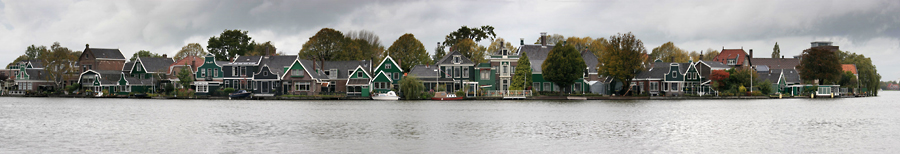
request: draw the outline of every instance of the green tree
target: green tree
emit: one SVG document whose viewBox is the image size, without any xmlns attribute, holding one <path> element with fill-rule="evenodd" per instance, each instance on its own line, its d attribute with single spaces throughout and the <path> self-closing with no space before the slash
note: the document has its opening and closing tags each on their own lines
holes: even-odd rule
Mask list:
<svg viewBox="0 0 900 154">
<path fill-rule="evenodd" d="M 776 42 L 773 48 L 773 51 L 771 56 L 773 56 L 770 58 L 781 58 L 780 48 L 777 42 Z"/>
<path fill-rule="evenodd" d="M 253 49 L 243 55 L 244 56 L 263 56 L 267 55 L 269 56 L 273 56 L 277 54 L 277 48 L 273 45 L 271 41 L 268 41 L 264 43 L 257 43 L 254 41 L 255 42 L 251 42 Z"/>
<path fill-rule="evenodd" d="M 319 62 L 323 64 L 325 63 L 322 61 L 332 60 L 332 59 L 336 53 L 345 48 L 345 42 L 347 41 L 343 34 L 339 31 L 329 28 L 324 28 L 319 31 L 313 36 L 309 38 L 307 42 L 303 44 L 302 48 L 298 54 L 302 58 L 308 58 Z M 317 65 L 321 67 L 323 66 Z"/>
<path fill-rule="evenodd" d="M 799 74 L 802 80 L 809 81 L 819 80 L 818 85 L 821 85 L 825 83 L 836 83 L 837 79 L 839 79 L 842 71 L 840 63 L 840 60 L 835 52 L 831 50 L 824 48 L 819 47 L 815 47 L 810 49 L 804 50 L 801 56 L 801 61 L 798 67 Z"/>
<path fill-rule="evenodd" d="M 202 57 L 206 55 L 207 53 L 199 43 L 190 43 L 187 45 L 182 47 L 179 51 L 173 58 L 177 60 L 183 59 L 183 58 L 191 56 L 195 56 Z"/>
<path fill-rule="evenodd" d="M 517 65 L 515 69 L 515 73 L 511 82 L 511 84 L 509 88 L 511 90 L 523 90 L 528 89 L 525 87 L 528 87 L 532 85 L 532 74 L 531 65 L 529 60 L 527 56 L 527 54 L 521 54 L 517 62 Z"/>
<path fill-rule="evenodd" d="M 451 46 L 451 51 L 455 51 L 459 52 L 465 57 L 471 60 L 477 64 L 478 63 L 482 63 L 485 61 L 484 56 L 485 56 L 486 48 L 477 44 L 473 41 L 470 39 L 465 39 L 460 41 L 452 47 Z"/>
<path fill-rule="evenodd" d="M 400 87 L 404 99 L 408 100 L 421 99 L 422 94 L 424 91 L 424 84 L 415 76 L 408 76 L 401 79 L 400 83 Z"/>
<path fill-rule="evenodd" d="M 549 52 L 547 58 L 541 66 L 543 78 L 553 83 L 562 88 L 567 92 L 571 90 L 571 85 L 573 85 L 577 79 L 582 77 L 585 68 L 587 67 L 582 58 L 580 52 L 570 45 L 566 45 L 559 41 L 556 46 Z"/>
<path fill-rule="evenodd" d="M 600 56 L 606 53 L 604 49 L 605 47 L 608 43 L 607 38 L 601 38 L 603 37 L 592 40 L 592 41 L 588 47 L 588 51 L 589 50 L 594 53 L 594 55 Z M 598 59 L 599 61 L 599 56 Z"/>
<path fill-rule="evenodd" d="M 762 82 L 761 82 L 757 85 L 756 85 L 761 93 L 767 95 L 771 94 L 774 89 L 773 88 L 771 81 L 767 80 L 766 80 Z"/>
<path fill-rule="evenodd" d="M 176 77 L 180 80 L 177 82 L 181 85 L 183 89 L 190 89 L 191 84 L 194 80 L 193 73 L 191 69 L 188 69 L 188 67 L 182 67 L 182 68 Z"/>
<path fill-rule="evenodd" d="M 399 38 L 388 48 L 387 53 L 400 63 L 402 69 L 406 72 L 410 71 L 414 65 L 427 65 L 432 63 L 423 44 L 412 34 L 407 33 L 403 35 Z"/>
<path fill-rule="evenodd" d="M 28 55 L 23 54 L 16 58 L 13 62 L 7 64 L 6 68 L 10 68 L 12 66 L 16 65 L 17 62 L 24 61 L 29 59 L 28 56 Z"/>
<path fill-rule="evenodd" d="M 443 43 L 444 46 L 449 46 L 451 51 L 455 49 L 453 47 L 459 42 L 467 39 L 475 42 L 479 42 L 484 39 L 488 39 L 493 40 L 496 35 L 494 31 L 494 27 L 489 25 L 485 25 L 478 28 L 479 27 L 473 28 L 468 28 L 467 26 L 463 26 L 456 31 L 452 32 L 445 36 L 445 40 Z"/>
<path fill-rule="evenodd" d="M 250 51 L 255 47 L 251 43 L 252 38 L 247 35 L 248 31 L 242 31 L 237 29 L 231 30 L 226 29 L 218 37 L 214 36 L 208 40 L 207 50 L 214 55 L 216 60 L 221 61 L 227 61 L 239 55 L 243 55 Z"/>
<path fill-rule="evenodd" d="M 515 51 L 516 53 L 517 47 L 512 45 L 512 43 L 506 41 L 502 38 L 495 38 L 487 48 L 487 54 L 496 54 L 505 46 L 509 52 L 510 50 L 511 54 L 514 54 Z M 501 43 L 502 41 L 503 45 L 501 45 Z"/>
<path fill-rule="evenodd" d="M 879 94 L 877 88 L 881 87 L 880 86 L 880 81 L 881 77 L 879 73 L 877 73 L 877 69 L 872 63 L 871 59 L 861 54 L 852 53 L 848 51 L 838 51 L 837 54 L 842 64 L 855 64 L 857 68 L 858 78 L 858 83 L 861 88 L 866 88 L 870 94 L 875 95 Z"/>
<path fill-rule="evenodd" d="M 701 60 L 706 61 L 713 61 L 713 60 L 719 53 L 719 51 L 710 48 L 700 54 L 704 56 L 703 57 Z"/>
<path fill-rule="evenodd" d="M 759 77 L 757 73 L 757 72 L 751 69 L 729 69 L 730 76 L 729 77 L 726 81 L 726 85 L 737 85 L 747 87 L 751 87 L 751 85 L 757 85 L 750 82 L 760 78 Z"/>
<path fill-rule="evenodd" d="M 646 50 L 641 40 L 635 38 L 635 36 L 630 32 L 623 34 L 620 33 L 609 37 L 608 44 L 603 47 L 603 51 L 601 55 L 599 55 L 600 59 L 598 66 L 599 74 L 610 77 L 623 83 L 631 83 L 632 80 L 637 72 L 644 69 L 644 67 L 647 62 L 642 56 L 646 55 Z M 623 88 L 617 92 L 620 95 L 624 94 L 630 89 Z"/>
<path fill-rule="evenodd" d="M 45 46 L 40 46 L 30 45 L 32 46 L 28 46 L 26 50 L 26 54 L 27 60 L 34 60 L 38 59 L 41 54 L 44 53 L 48 53 L 47 47 Z M 13 62 L 17 62 L 19 61 L 15 61 Z"/>
<path fill-rule="evenodd" d="M 686 51 L 675 46 L 673 42 L 667 42 L 660 46 L 652 49 L 649 60 L 654 60 L 658 59 L 668 63 L 670 62 L 681 63 L 687 63 L 690 58 L 689 54 Z"/>
<path fill-rule="evenodd" d="M 848 88 L 857 88 L 858 84 L 859 85 L 855 75 L 851 72 L 849 71 L 845 71 L 842 75 L 839 81 L 839 85 L 841 85 L 841 87 Z"/>
<path fill-rule="evenodd" d="M 141 50 L 135 53 L 134 53 L 130 60 L 131 62 L 135 61 L 137 57 L 163 57 L 158 54 L 150 52 L 150 51 L 145 50 Z"/>
<path fill-rule="evenodd" d="M 445 48 L 447 48 L 444 46 L 440 44 L 442 43 L 438 42 L 436 47 L 435 49 L 435 53 L 432 57 L 432 62 L 436 62 L 443 58 L 446 54 Z"/>
<path fill-rule="evenodd" d="M 566 43 L 567 45 L 571 45 L 576 48 L 575 49 L 580 51 L 585 49 L 589 48 L 594 41 L 595 39 L 590 38 L 592 37 L 569 37 L 566 39 Z"/>
<path fill-rule="evenodd" d="M 346 59 L 336 58 L 339 60 L 368 60 L 372 61 L 384 59 L 382 56 L 386 50 L 384 46 L 381 44 L 380 37 L 374 34 L 374 32 L 363 30 L 358 31 L 349 31 L 344 35 L 353 43 L 347 44 L 344 46 L 349 49 L 343 51 L 349 52 L 347 54 Z"/>
<path fill-rule="evenodd" d="M 74 67 L 78 57 L 71 56 L 72 51 L 65 47 L 62 47 L 59 42 L 54 42 L 50 49 L 50 52 L 40 54 L 38 59 L 41 61 L 44 66 L 44 70 L 46 71 L 45 80 L 53 81 L 55 87 L 63 88 L 62 83 L 66 78 L 66 73 L 72 71 Z"/>
<path fill-rule="evenodd" d="M 552 34 L 547 36 L 547 40 L 548 44 L 553 44 L 554 42 L 565 41 L 566 39 L 566 37 L 562 35 L 558 34 Z M 541 38 L 537 38 L 536 42 L 533 44 L 541 44 Z"/>
</svg>

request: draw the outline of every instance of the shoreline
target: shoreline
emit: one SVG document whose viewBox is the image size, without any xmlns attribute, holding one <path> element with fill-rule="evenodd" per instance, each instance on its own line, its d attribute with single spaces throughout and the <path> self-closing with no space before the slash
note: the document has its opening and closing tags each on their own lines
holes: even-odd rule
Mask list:
<svg viewBox="0 0 900 154">
<path fill-rule="evenodd" d="M 829 97 L 824 98 L 820 97 L 815 98 L 795 96 L 786 96 L 781 98 L 768 96 L 714 96 L 692 97 L 685 97 L 683 96 L 673 97 L 627 96 L 536 96 L 532 97 L 515 99 L 505 99 L 502 97 L 485 97 L 465 98 L 464 101 L 484 101 L 507 100 L 712 100 L 759 99 L 828 99 L 851 98 L 858 98 L 858 96 L 843 96 L 831 98 Z M 275 100 L 374 100 L 368 97 L 339 97 L 317 96 L 295 97 L 256 97 L 245 99 L 231 99 L 228 97 L 219 96 L 213 97 L 195 97 L 191 98 L 181 97 L 148 97 L 144 98 L 120 96 L 104 97 L 74 96 L 27 96 L 3 95 L 2 97 L 35 97 L 58 98 L 77 98 L 100 99 L 108 98 L 131 99 L 169 99 L 192 100 Z M 429 99 L 420 99 L 423 100 L 431 100 Z"/>
</svg>

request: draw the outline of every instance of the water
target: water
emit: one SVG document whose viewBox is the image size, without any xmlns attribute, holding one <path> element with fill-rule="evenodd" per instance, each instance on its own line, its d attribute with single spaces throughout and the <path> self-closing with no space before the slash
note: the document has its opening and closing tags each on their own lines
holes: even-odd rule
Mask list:
<svg viewBox="0 0 900 154">
<path fill-rule="evenodd" d="M 464 101 L 450 102 L 416 101 L 383 102 L 375 101 L 281 101 L 106 99 L 35 98 L 0 98 L 0 152 L 5 153 L 328 153 L 896 153 L 900 152 L 900 104 L 896 103 L 900 92 L 882 92 L 880 97 L 844 99 L 726 100 L 646 101 Z"/>
</svg>

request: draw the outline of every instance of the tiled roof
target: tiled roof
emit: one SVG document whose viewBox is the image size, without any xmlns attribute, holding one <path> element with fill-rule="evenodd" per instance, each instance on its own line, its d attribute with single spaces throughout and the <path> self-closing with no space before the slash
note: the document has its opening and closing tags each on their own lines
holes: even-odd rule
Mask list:
<svg viewBox="0 0 900 154">
<path fill-rule="evenodd" d="M 550 45 L 544 46 L 543 46 L 539 44 L 535 45 L 523 45 L 519 47 L 519 54 L 523 54 L 523 53 L 527 55 L 531 64 L 532 72 L 535 73 L 540 73 L 543 71 L 542 70 L 541 66 L 543 62 L 547 57 L 550 51 L 554 47 L 556 47 L 554 45 Z"/>
<path fill-rule="evenodd" d="M 204 59 L 200 57 L 196 56 L 188 56 L 169 65 L 168 71 L 167 74 L 172 74 L 176 69 L 180 69 L 181 68 L 176 68 L 173 66 L 180 66 L 189 65 L 191 66 L 191 70 L 192 72 L 196 72 L 199 67 L 203 65 L 204 61 Z"/>
<path fill-rule="evenodd" d="M 125 59 L 125 58 L 119 49 L 114 49 L 94 48 L 88 48 L 88 52 L 89 51 L 97 58 L 117 59 Z"/>
<path fill-rule="evenodd" d="M 169 66 L 175 61 L 171 58 L 153 57 L 139 57 L 141 63 L 148 72 L 168 72 Z"/>
<path fill-rule="evenodd" d="M 414 66 L 408 74 L 408 75 L 412 75 L 416 76 L 421 79 L 422 78 L 435 78 L 439 75 L 437 71 L 434 71 L 435 68 L 436 70 L 436 66 L 432 65 L 418 65 Z"/>
<path fill-rule="evenodd" d="M 849 71 L 854 74 L 858 74 L 857 69 L 855 64 L 842 64 L 842 71 L 847 72 L 845 71 Z"/>
<path fill-rule="evenodd" d="M 297 58 L 296 54 L 290 56 L 268 56 L 267 58 L 263 58 L 260 65 L 265 65 L 269 67 L 271 72 L 275 74 L 282 75 L 283 75 L 285 71 L 285 67 L 289 67 Z"/>
<path fill-rule="evenodd" d="M 473 64 L 475 63 L 468 58 L 464 56 L 460 53 L 456 51 L 452 51 L 443 57 L 437 64 L 454 64 L 452 60 L 452 57 L 454 57 L 454 55 L 460 55 L 461 63 L 459 64 Z"/>
<path fill-rule="evenodd" d="M 714 59 L 714 61 L 718 61 L 726 64 L 728 59 L 737 59 L 736 64 L 737 65 L 743 65 L 745 57 L 747 56 L 747 53 L 742 49 L 723 49 Z"/>
<path fill-rule="evenodd" d="M 750 60 L 750 64 L 753 65 L 765 65 L 769 67 L 771 69 L 793 69 L 800 64 L 800 60 L 799 59 L 789 58 L 751 58 Z"/>
<path fill-rule="evenodd" d="M 587 50 L 583 50 L 581 54 L 587 67 L 589 68 L 588 71 L 590 73 L 598 73 L 597 66 L 599 62 L 598 61 L 598 57 L 592 52 Z"/>
</svg>

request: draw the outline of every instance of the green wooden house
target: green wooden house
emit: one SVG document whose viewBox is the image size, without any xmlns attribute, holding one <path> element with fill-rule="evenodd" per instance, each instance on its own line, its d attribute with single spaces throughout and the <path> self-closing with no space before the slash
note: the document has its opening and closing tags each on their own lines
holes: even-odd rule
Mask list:
<svg viewBox="0 0 900 154">
<path fill-rule="evenodd" d="M 198 67 L 194 73 L 195 80 L 193 83 L 195 91 L 195 95 L 202 96 L 206 96 L 212 94 L 215 90 L 220 90 L 225 74 L 222 65 L 221 65 L 215 61 L 215 56 L 211 54 L 207 54 L 203 59 L 203 63 Z M 219 95 L 224 95 L 223 93 Z"/>
<path fill-rule="evenodd" d="M 376 93 L 385 93 L 389 91 L 390 92 L 394 85 L 392 83 L 396 82 L 388 75 L 387 76 L 387 72 L 381 71 L 379 71 L 379 72 L 375 74 L 374 79 L 373 77 L 371 82 L 372 86 L 372 91 Z"/>
<path fill-rule="evenodd" d="M 399 81 L 402 79 L 404 70 L 400 67 L 399 63 L 390 56 L 388 55 L 375 67 L 373 72 L 376 74 L 383 72 L 392 82 L 391 84 L 399 84 Z"/>
<path fill-rule="evenodd" d="M 347 96 L 355 96 L 368 97 L 372 95 L 370 90 L 372 78 L 370 74 L 366 70 L 363 66 L 359 66 L 353 70 L 346 82 Z"/>
</svg>

